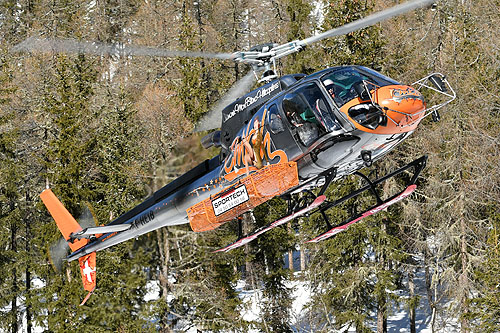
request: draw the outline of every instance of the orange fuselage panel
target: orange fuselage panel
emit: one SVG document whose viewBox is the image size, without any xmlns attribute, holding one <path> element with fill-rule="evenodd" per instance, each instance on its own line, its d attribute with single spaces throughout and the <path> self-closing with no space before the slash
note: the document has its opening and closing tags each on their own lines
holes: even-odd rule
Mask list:
<svg viewBox="0 0 500 333">
<path fill-rule="evenodd" d="M 355 98 L 344 105 L 340 109 L 357 128 L 368 133 L 381 134 L 396 134 L 415 130 L 425 113 L 426 104 L 423 97 L 420 92 L 410 86 L 402 85 L 387 85 L 371 91 L 373 102 L 381 106 L 388 119 L 386 127 L 381 125 L 374 129 L 370 129 L 359 124 L 355 120 L 350 117 L 348 112 L 351 107 L 367 101 L 363 101 L 359 98 Z"/>
</svg>

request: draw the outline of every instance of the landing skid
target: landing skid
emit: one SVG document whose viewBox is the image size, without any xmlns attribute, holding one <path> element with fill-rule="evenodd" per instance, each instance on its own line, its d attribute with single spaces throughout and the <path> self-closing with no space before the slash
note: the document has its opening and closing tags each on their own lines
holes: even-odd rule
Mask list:
<svg viewBox="0 0 500 333">
<path fill-rule="evenodd" d="M 306 242 L 307 243 L 311 242 L 316 243 L 323 240 L 327 239 L 342 231 L 346 230 L 349 226 L 361 220 L 366 217 L 370 216 L 379 212 L 411 195 L 416 188 L 416 185 L 410 185 L 402 192 L 385 201 L 381 204 L 373 207 L 363 213 L 351 218 L 336 226 L 332 228 L 326 232 Z"/>
<path fill-rule="evenodd" d="M 242 246 L 250 242 L 255 239 L 262 234 L 274 228 L 303 215 L 313 210 L 321 205 L 326 200 L 326 196 L 322 195 L 316 198 L 312 203 L 303 209 L 279 219 L 268 225 L 258 229 L 254 232 L 248 235 L 225 247 L 213 252 L 227 252 L 231 250 Z"/>
<path fill-rule="evenodd" d="M 327 239 L 340 232 L 346 230 L 349 226 L 398 202 L 411 195 L 416 189 L 416 181 L 426 164 L 427 156 L 423 156 L 418 159 L 395 171 L 373 181 L 370 180 L 366 175 L 356 172 L 355 174 L 362 178 L 366 181 L 367 185 L 341 198 L 334 201 L 327 200 L 324 194 L 327 188 L 335 177 L 335 170 L 328 170 L 323 176 L 325 179 L 325 183 L 318 194 L 311 203 L 305 205 L 299 200 L 293 203 L 291 197 L 289 199 L 289 215 L 286 216 L 268 225 L 260 228 L 248 235 L 241 237 L 235 242 L 214 252 L 227 252 L 231 250 L 242 246 L 252 241 L 262 234 L 276 227 L 284 224 L 296 218 L 312 212 L 320 212 L 327 226 L 327 231 L 308 241 L 315 243 Z M 367 210 L 348 219 L 340 224 L 332 227 L 328 218 L 326 211 L 336 206 L 365 192 L 370 191 L 377 200 L 377 204 Z M 376 186 L 381 183 L 402 173 L 413 167 L 413 175 L 403 191 L 385 200 L 381 199 L 376 190 Z M 308 191 L 308 195 L 313 194 Z"/>
</svg>

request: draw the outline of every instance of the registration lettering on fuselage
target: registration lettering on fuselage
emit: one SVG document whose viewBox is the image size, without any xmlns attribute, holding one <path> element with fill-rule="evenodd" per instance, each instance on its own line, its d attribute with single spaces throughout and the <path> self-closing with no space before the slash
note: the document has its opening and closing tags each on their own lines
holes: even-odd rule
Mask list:
<svg viewBox="0 0 500 333">
<path fill-rule="evenodd" d="M 218 198 L 212 201 L 212 205 L 214 210 L 215 216 L 218 216 L 243 203 L 249 200 L 248 193 L 245 186 L 241 184 L 241 186 L 235 188 L 235 189 L 224 194 Z"/>
</svg>

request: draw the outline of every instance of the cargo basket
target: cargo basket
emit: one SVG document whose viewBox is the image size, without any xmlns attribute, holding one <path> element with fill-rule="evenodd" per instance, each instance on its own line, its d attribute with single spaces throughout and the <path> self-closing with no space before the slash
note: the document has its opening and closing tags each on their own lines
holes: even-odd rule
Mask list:
<svg viewBox="0 0 500 333">
<path fill-rule="evenodd" d="M 186 210 L 193 231 L 198 232 L 212 230 L 269 200 L 276 196 L 284 193 L 288 190 L 298 185 L 298 174 L 297 167 L 295 162 L 285 162 L 266 166 L 259 170 L 243 178 L 231 186 L 204 200 L 199 203 L 192 206 Z"/>
</svg>

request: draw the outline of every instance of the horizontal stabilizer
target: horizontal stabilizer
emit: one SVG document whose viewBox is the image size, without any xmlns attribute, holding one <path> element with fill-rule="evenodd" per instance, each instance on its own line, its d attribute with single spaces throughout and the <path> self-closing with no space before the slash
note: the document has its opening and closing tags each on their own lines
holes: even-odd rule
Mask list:
<svg viewBox="0 0 500 333">
<path fill-rule="evenodd" d="M 127 230 L 131 227 L 131 224 L 121 224 L 117 225 L 112 225 L 92 227 L 86 228 L 80 231 L 72 233 L 70 236 L 73 239 L 78 239 L 89 238 L 97 234 L 101 234 L 119 232 Z"/>
</svg>

